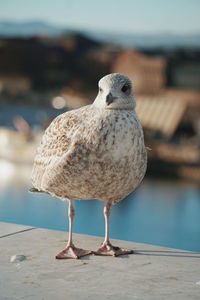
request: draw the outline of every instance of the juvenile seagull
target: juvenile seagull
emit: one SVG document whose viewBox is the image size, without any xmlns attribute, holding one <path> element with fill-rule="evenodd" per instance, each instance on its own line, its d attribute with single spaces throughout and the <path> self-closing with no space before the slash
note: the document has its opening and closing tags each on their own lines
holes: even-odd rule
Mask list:
<svg viewBox="0 0 200 300">
<path fill-rule="evenodd" d="M 109 239 L 109 218 L 112 204 L 120 201 L 129 194 L 139 185 L 145 174 L 147 161 L 146 149 L 144 144 L 143 131 L 135 112 L 135 99 L 133 95 L 131 82 L 128 77 L 115 73 L 103 77 L 99 82 L 99 92 L 93 104 L 59 115 L 50 125 L 46 130 L 36 154 L 32 174 L 33 191 L 38 192 L 45 192 L 61 199 L 69 201 L 68 211 L 69 223 L 69 239 L 66 248 L 57 254 L 56 258 L 60 259 L 67 258 L 78 258 L 93 253 L 100 255 L 110 255 L 115 256 L 133 253 L 133 251 L 113 246 Z M 75 214 L 73 203 L 75 199 L 85 200 L 86 199 L 98 199 L 104 201 L 105 231 L 105 240 L 99 249 L 95 252 L 74 247 L 72 240 L 72 225 Z"/>
</svg>

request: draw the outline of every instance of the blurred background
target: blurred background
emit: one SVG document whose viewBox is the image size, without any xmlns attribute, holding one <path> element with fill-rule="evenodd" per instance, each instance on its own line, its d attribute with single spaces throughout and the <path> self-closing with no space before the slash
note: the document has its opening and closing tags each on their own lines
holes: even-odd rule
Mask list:
<svg viewBox="0 0 200 300">
<path fill-rule="evenodd" d="M 180 0 L 168 1 L 160 0 L 144 1 L 126 0 L 119 2 L 112 0 L 86 1 L 12 0 L 0 1 L 0 221 L 10 222 L 62 230 L 67 230 L 65 204 L 47 196 L 32 195 L 27 192 L 30 181 L 30 172 L 36 148 L 45 129 L 54 117 L 63 112 L 92 103 L 97 93 L 97 84 L 99 79 L 108 73 L 119 72 L 129 76 L 132 81 L 137 102 L 136 110 L 144 129 L 146 145 L 152 149 L 148 154 L 149 158 L 147 174 L 143 184 L 127 201 L 128 205 L 123 203 L 115 207 L 111 227 L 111 237 L 164 245 L 177 248 L 200 251 L 200 119 L 200 2 L 196 0 Z M 82 221 L 75 223 L 75 232 L 103 235 L 103 226 L 102 205 L 97 202 L 92 203 L 87 201 L 85 205 L 78 203 L 76 209 L 82 211 Z M 129 217 L 129 224 L 124 225 L 120 210 L 129 210 L 133 205 L 133 212 Z M 96 213 L 95 218 L 102 224 L 102 228 L 92 227 L 91 207 Z"/>
</svg>

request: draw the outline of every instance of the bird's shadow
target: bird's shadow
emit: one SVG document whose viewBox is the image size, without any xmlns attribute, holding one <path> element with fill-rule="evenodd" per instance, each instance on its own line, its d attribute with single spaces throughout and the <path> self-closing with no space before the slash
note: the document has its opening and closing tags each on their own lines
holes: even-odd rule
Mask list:
<svg viewBox="0 0 200 300">
<path fill-rule="evenodd" d="M 140 250 L 136 249 L 138 250 L 134 250 L 134 254 L 138 255 L 153 256 L 157 256 L 174 257 L 191 258 L 193 258 L 200 259 L 200 252 L 195 252 L 183 251 L 159 250 Z"/>
<path fill-rule="evenodd" d="M 200 259 L 200 252 L 196 252 L 180 251 L 161 250 L 144 250 L 140 249 L 142 250 L 134 250 L 134 253 L 132 254 L 121 255 L 116 257 L 111 256 L 107 256 L 113 259 L 113 258 L 126 259 L 130 258 L 132 256 L 136 255 L 153 256 L 170 257 L 187 258 L 191 258 Z M 81 257 L 80 261 L 81 260 L 83 261 L 87 261 L 91 259 L 91 257 L 94 257 L 99 255 L 92 254 L 87 256 Z"/>
</svg>

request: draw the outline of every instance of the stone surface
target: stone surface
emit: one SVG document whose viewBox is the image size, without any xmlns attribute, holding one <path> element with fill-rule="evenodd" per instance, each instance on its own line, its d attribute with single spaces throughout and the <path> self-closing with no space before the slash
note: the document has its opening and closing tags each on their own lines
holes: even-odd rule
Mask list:
<svg viewBox="0 0 200 300">
<path fill-rule="evenodd" d="M 36 229 L 24 231 L 28 227 L 4 223 L 0 223 L 1 233 L 1 237 L 13 230 L 14 234 L 0 238 L 0 247 L 1 251 L 0 262 L 1 269 L 0 276 L 0 300 L 23 299 L 58 299 L 79 299 L 83 300 L 104 299 L 160 299 L 199 299 L 200 289 L 200 253 L 191 252 L 123 241 L 112 241 L 114 245 L 121 246 L 135 250 L 135 254 L 116 258 L 99 256 L 90 256 L 77 260 L 56 260 L 55 255 L 65 246 L 66 236 L 64 232 L 45 230 L 47 229 Z M 103 238 L 74 234 L 74 242 L 79 247 L 95 250 L 100 246 Z M 27 259 L 16 263 L 10 262 L 10 258 L 15 255 L 24 255 Z"/>
</svg>

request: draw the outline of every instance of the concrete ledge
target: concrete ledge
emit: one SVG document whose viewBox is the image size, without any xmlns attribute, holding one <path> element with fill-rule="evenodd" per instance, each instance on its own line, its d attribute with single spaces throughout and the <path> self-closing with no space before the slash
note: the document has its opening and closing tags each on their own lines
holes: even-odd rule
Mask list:
<svg viewBox="0 0 200 300">
<path fill-rule="evenodd" d="M 16 224 L 6 223 L 0 222 L 0 238 L 6 237 L 12 235 L 19 233 L 21 233 L 25 231 L 28 231 L 34 229 L 33 227 L 25 226 Z"/>
<path fill-rule="evenodd" d="M 1 270 L 0 275 L 0 299 L 38 299 L 66 299 L 88 299 L 121 299 L 171 299 L 199 299 L 200 291 L 200 253 L 182 251 L 160 247 L 123 241 L 112 241 L 118 246 L 123 246 L 135 250 L 137 254 L 115 258 L 111 257 L 93 256 L 85 257 L 79 260 L 57 260 L 54 258 L 58 251 L 64 248 L 66 240 L 65 232 L 53 231 L 42 229 L 32 229 L 29 227 L 5 223 L 0 223 L 0 248 L 1 250 L 0 261 Z M 76 245 L 87 249 L 96 250 L 102 242 L 102 238 L 83 235 L 74 234 L 74 241 Z M 11 262 L 10 260 L 13 255 L 23 255 L 27 258 L 22 261 Z"/>
</svg>

